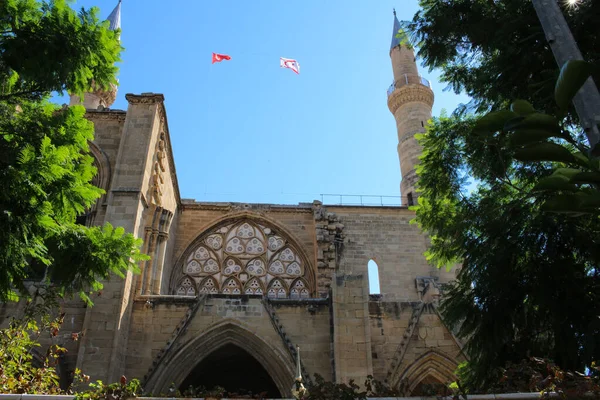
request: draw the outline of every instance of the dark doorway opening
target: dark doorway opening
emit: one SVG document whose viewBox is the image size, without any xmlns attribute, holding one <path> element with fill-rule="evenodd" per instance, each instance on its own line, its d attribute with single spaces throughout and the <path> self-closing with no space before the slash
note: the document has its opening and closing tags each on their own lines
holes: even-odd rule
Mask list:
<svg viewBox="0 0 600 400">
<path fill-rule="evenodd" d="M 416 386 L 410 394 L 411 397 L 424 397 L 445 396 L 449 396 L 447 385 L 442 384 L 439 380 L 431 376 L 427 376 Z"/>
<path fill-rule="evenodd" d="M 184 380 L 179 389 L 182 393 L 191 387 L 196 388 L 201 387 L 210 390 L 217 386 L 223 387 L 227 392 L 225 397 L 235 397 L 231 394 L 242 396 L 251 395 L 250 397 L 275 398 L 281 398 L 281 393 L 265 368 L 251 355 L 239 347 L 232 344 L 228 344 L 216 350 L 201 361 Z"/>
</svg>

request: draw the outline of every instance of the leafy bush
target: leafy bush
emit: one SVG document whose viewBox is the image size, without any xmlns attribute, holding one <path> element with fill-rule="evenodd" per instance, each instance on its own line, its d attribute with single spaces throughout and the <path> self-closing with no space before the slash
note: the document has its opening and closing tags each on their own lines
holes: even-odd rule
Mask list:
<svg viewBox="0 0 600 400">
<path fill-rule="evenodd" d="M 390 387 L 386 384 L 373 378 L 370 374 L 364 382 L 364 390 L 352 380 L 347 383 L 337 383 L 326 381 L 320 374 L 314 374 L 315 379 L 308 389 L 309 395 L 307 400 L 326 400 L 330 399 L 341 400 L 362 400 L 368 397 L 399 397 L 403 395 L 403 385 L 396 389 Z"/>
<path fill-rule="evenodd" d="M 135 398 L 141 391 L 141 385 L 139 380 L 133 379 L 128 382 L 126 377 L 122 376 L 119 383 L 115 383 L 107 385 L 99 380 L 94 383 L 89 384 L 91 390 L 76 393 L 75 400 L 117 400 Z"/>
<path fill-rule="evenodd" d="M 592 374 L 588 375 L 577 372 L 563 371 L 551 360 L 533 357 L 517 363 L 508 363 L 506 367 L 500 371 L 500 378 L 485 388 L 478 386 L 477 381 L 472 379 L 472 370 L 468 362 L 460 365 L 456 373 L 458 380 L 450 386 L 454 391 L 456 395 L 482 392 L 495 393 L 538 392 L 543 394 L 558 393 L 561 397 L 571 399 L 600 398 L 600 378 L 598 374 L 600 368 L 594 363 L 590 366 Z"/>
<path fill-rule="evenodd" d="M 64 312 L 54 317 L 50 310 L 56 307 L 56 295 L 50 290 L 38 288 L 35 293 L 33 300 L 26 303 L 23 319 L 12 318 L 8 327 L 0 330 L 0 393 L 7 393 L 20 394 L 24 393 L 35 394 L 62 394 L 66 392 L 60 388 L 59 377 L 55 368 L 60 355 L 66 353 L 66 349 L 52 341 L 58 334 L 64 318 Z M 48 337 L 52 343 L 48 348 L 44 356 L 34 357 L 37 348 L 41 347 L 39 341 L 42 335 Z M 79 333 L 71 333 L 70 340 L 75 340 L 79 339 Z"/>
</svg>

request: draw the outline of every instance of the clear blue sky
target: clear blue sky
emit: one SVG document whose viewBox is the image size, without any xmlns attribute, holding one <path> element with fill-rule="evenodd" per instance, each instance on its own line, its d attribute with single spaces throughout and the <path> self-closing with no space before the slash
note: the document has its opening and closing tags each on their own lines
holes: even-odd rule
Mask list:
<svg viewBox="0 0 600 400">
<path fill-rule="evenodd" d="M 321 193 L 383 195 L 398 196 L 400 179 L 395 122 L 387 107 L 386 91 L 392 80 L 389 52 L 393 21 L 392 8 L 396 8 L 399 19 L 410 19 L 418 8 L 417 0 L 340 1 L 271 1 L 122 0 L 122 43 L 125 48 L 120 66 L 118 99 L 112 108 L 127 109 L 126 93 L 156 92 L 164 94 L 181 195 L 201 201 L 229 201 L 294 204 L 319 199 Z M 438 116 L 443 108 L 450 111 L 468 98 L 444 91 L 436 71 L 430 72 L 421 68 L 421 73 L 432 82 L 436 98 L 433 114 Z M 118 0 L 77 0 L 73 7 L 99 6 L 102 18 L 106 18 Z M 279 68 L 279 57 L 296 58 L 301 66 L 301 75 Z M 233 60 L 211 65 L 211 52 L 227 53 Z"/>
</svg>

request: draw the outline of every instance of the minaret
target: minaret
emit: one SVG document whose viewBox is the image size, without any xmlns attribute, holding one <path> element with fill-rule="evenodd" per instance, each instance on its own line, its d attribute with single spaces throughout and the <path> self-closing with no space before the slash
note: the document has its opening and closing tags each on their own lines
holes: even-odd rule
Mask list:
<svg viewBox="0 0 600 400">
<path fill-rule="evenodd" d="M 86 109 L 91 109 L 95 110 L 101 107 L 110 107 L 116 99 L 117 91 L 117 86 L 111 83 L 111 88 L 108 90 L 104 90 L 100 88 L 96 88 L 91 92 L 85 94 L 83 104 Z M 107 19 L 109 22 L 109 29 L 114 31 L 121 28 L 121 0 L 119 0 L 117 5 L 110 14 Z M 70 95 L 70 101 L 69 105 L 81 104 L 80 96 Z"/>
<path fill-rule="evenodd" d="M 392 64 L 394 80 L 388 91 L 388 106 L 396 120 L 398 139 L 398 151 L 402 180 L 400 186 L 402 205 L 411 205 L 416 204 L 417 195 L 416 190 L 417 178 L 415 168 L 422 149 L 413 135 L 424 132 L 427 121 L 431 118 L 434 96 L 430 83 L 419 75 L 414 52 L 412 48 L 401 31 L 401 27 L 394 9 L 394 23 L 390 54 Z"/>
</svg>

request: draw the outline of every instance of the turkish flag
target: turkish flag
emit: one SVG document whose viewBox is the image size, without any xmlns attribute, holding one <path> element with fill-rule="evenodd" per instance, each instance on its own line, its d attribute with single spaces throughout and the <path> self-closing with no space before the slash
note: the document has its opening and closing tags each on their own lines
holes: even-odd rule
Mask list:
<svg viewBox="0 0 600 400">
<path fill-rule="evenodd" d="M 215 62 L 220 62 L 224 60 L 229 60 L 232 58 L 228 55 L 215 53 L 213 51 L 212 56 L 212 61 L 213 65 Z"/>
</svg>

